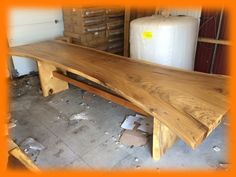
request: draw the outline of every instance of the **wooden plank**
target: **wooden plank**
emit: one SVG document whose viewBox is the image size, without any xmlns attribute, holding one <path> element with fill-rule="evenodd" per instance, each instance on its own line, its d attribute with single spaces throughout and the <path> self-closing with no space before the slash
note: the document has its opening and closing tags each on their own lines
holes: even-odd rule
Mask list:
<svg viewBox="0 0 236 177">
<path fill-rule="evenodd" d="M 160 158 L 178 139 L 177 135 L 170 130 L 170 129 L 160 122 L 157 118 L 153 118 L 153 143 L 152 150 L 153 154 L 152 155 L 154 160 L 159 160 Z"/>
<path fill-rule="evenodd" d="M 72 43 L 72 38 L 71 37 L 61 36 L 60 37 L 56 37 L 55 40 L 64 41 L 65 42 Z"/>
<path fill-rule="evenodd" d="M 62 74 L 55 71 L 54 70 L 53 75 L 54 77 L 69 83 L 80 88 L 89 92 L 97 95 L 103 98 L 118 104 L 130 109 L 136 112 L 146 116 L 150 117 L 147 113 L 142 110 L 127 100 L 117 95 L 114 95 L 105 91 L 102 90 L 89 85 L 71 78 L 68 77 Z"/>
<path fill-rule="evenodd" d="M 125 8 L 124 24 L 124 56 L 128 57 L 129 55 L 129 44 L 130 28 L 130 8 L 128 7 Z"/>
<path fill-rule="evenodd" d="M 230 41 L 224 40 L 215 39 L 209 38 L 199 37 L 198 40 L 200 42 L 209 43 L 214 44 L 227 45 L 231 45 Z"/>
<path fill-rule="evenodd" d="M 40 79 L 43 95 L 45 97 L 52 94 L 57 93 L 64 90 L 68 89 L 68 83 L 64 81 L 62 81 L 54 77 L 53 76 L 52 72 L 57 70 L 56 67 L 45 62 L 39 61 L 37 61 L 38 65 L 38 67 Z"/>
<path fill-rule="evenodd" d="M 183 140 L 193 148 L 202 142 L 205 138 L 218 124 L 223 116 L 229 110 L 228 99 L 228 83 L 229 77 L 225 76 L 217 75 L 186 71 L 169 67 L 159 65 L 115 55 L 89 48 L 55 41 L 47 41 L 38 43 L 15 47 L 10 49 L 10 55 L 23 56 L 43 61 L 62 69 L 68 71 L 86 78 L 110 89 L 128 100 L 148 114 L 155 117 L 168 127 Z"/>
</svg>

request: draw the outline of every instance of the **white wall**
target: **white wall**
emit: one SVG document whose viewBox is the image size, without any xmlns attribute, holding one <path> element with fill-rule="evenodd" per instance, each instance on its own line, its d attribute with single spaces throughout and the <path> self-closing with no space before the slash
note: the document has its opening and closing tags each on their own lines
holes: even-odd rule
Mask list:
<svg viewBox="0 0 236 177">
<path fill-rule="evenodd" d="M 24 9 L 11 9 L 9 13 L 9 31 L 8 38 L 10 47 L 15 46 L 22 45 L 40 41 L 51 39 L 55 38 L 55 37 L 63 35 L 63 31 L 64 29 L 63 24 L 62 9 L 31 9 L 33 8 L 28 9 Z M 37 71 L 37 66 L 35 61 L 29 59 L 13 56 L 13 63 L 15 68 L 20 76 L 28 74 L 33 71 Z M 55 23 L 55 20 L 58 20 L 58 23 Z"/>
</svg>

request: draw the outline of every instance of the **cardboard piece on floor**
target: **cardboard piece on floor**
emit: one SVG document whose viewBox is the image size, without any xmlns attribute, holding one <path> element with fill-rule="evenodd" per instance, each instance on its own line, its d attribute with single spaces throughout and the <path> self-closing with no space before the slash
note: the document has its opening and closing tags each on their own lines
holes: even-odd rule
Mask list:
<svg viewBox="0 0 236 177">
<path fill-rule="evenodd" d="M 119 140 L 119 142 L 125 145 L 137 147 L 142 146 L 146 144 L 148 139 L 146 134 L 138 130 L 124 130 L 124 131 Z"/>
</svg>

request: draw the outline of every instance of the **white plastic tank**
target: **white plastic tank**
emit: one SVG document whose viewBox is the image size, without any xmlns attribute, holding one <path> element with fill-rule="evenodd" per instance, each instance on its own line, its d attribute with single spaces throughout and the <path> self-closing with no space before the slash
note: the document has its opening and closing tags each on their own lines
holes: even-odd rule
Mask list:
<svg viewBox="0 0 236 177">
<path fill-rule="evenodd" d="M 179 16 L 170 16 L 166 17 L 159 15 L 154 16 L 146 17 L 136 19 L 131 22 L 130 27 L 130 54 L 131 58 L 134 58 L 144 60 L 151 62 L 180 68 L 188 70 L 193 70 L 195 57 L 196 48 L 198 32 L 198 21 L 195 17 Z"/>
</svg>

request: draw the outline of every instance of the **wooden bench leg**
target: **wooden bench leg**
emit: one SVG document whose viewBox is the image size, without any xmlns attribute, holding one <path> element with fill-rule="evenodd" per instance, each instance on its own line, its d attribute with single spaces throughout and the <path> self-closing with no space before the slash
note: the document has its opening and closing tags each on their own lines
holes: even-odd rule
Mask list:
<svg viewBox="0 0 236 177">
<path fill-rule="evenodd" d="M 153 120 L 153 144 L 152 151 L 153 159 L 155 160 L 159 160 L 161 156 L 165 153 L 167 149 L 171 147 L 177 140 L 178 139 L 177 135 L 173 133 L 170 129 L 160 122 L 158 119 L 154 117 Z"/>
<path fill-rule="evenodd" d="M 39 74 L 43 96 L 45 96 L 45 97 L 52 94 L 57 93 L 64 90 L 68 89 L 68 83 L 59 79 L 55 78 L 53 75 L 53 71 L 57 71 L 57 68 L 54 66 L 47 63 L 41 61 L 37 61 L 38 65 Z"/>
</svg>

